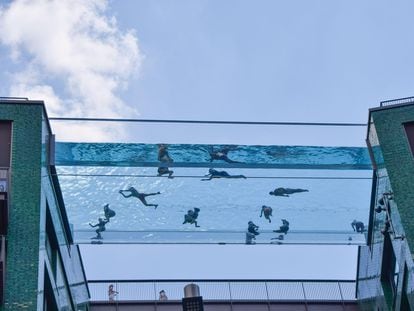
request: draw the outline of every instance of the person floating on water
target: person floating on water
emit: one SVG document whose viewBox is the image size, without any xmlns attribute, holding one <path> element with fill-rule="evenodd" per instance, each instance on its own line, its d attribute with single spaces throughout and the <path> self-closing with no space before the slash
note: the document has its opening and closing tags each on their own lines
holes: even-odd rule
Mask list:
<svg viewBox="0 0 414 311">
<path fill-rule="evenodd" d="M 214 169 L 210 168 L 209 170 L 209 174 L 208 174 L 204 176 L 209 178 L 200 179 L 203 181 L 208 181 L 213 179 L 214 178 L 241 178 L 245 179 L 247 178 L 243 175 L 231 175 L 225 171 L 218 171 Z"/>
<path fill-rule="evenodd" d="M 282 224 L 278 230 L 273 230 L 273 232 L 287 234 L 287 233 L 289 230 L 289 222 L 285 219 L 281 219 L 282 223 Z"/>
<path fill-rule="evenodd" d="M 262 217 L 264 215 L 267 220 L 269 220 L 269 224 L 271 221 L 270 216 L 272 216 L 272 208 L 269 206 L 267 206 L 263 205 L 261 211 L 260 217 Z"/>
<path fill-rule="evenodd" d="M 352 227 L 354 231 L 359 232 L 357 233 L 362 233 L 366 231 L 365 228 L 364 223 L 360 221 L 354 220 L 353 221 L 351 224 Z"/>
<path fill-rule="evenodd" d="M 173 162 L 173 160 L 169 155 L 166 144 L 160 144 L 158 147 L 158 161 L 160 161 L 160 164 L 157 171 L 158 172 L 158 176 L 162 176 L 168 174 L 168 178 L 173 178 L 172 174 L 173 176 L 174 171 L 169 169 L 168 164 Z"/>
<path fill-rule="evenodd" d="M 114 217 L 116 215 L 115 211 L 109 208 L 109 204 L 105 204 L 107 205 L 104 205 L 104 211 L 105 219 L 108 220 L 109 223 L 110 219 L 110 218 Z"/>
<path fill-rule="evenodd" d="M 285 188 L 279 187 L 281 188 L 277 188 L 273 191 L 269 192 L 270 195 L 278 196 L 289 197 L 289 194 L 304 192 L 308 192 L 310 190 L 303 189 L 299 189 Z"/>
<path fill-rule="evenodd" d="M 181 224 L 185 224 L 187 223 L 191 224 L 195 224 L 195 227 L 200 227 L 197 223 L 196 219 L 198 218 L 198 213 L 199 215 L 200 209 L 198 208 L 194 208 L 194 210 L 188 210 L 187 214 L 184 217 L 184 222 Z"/>
<path fill-rule="evenodd" d="M 259 226 L 256 225 L 251 221 L 248 222 L 248 227 L 247 231 L 252 234 L 257 235 L 261 234 L 258 232 Z"/>
<path fill-rule="evenodd" d="M 214 151 L 214 148 L 211 146 L 210 150 L 207 150 L 210 156 L 210 160 L 208 161 L 212 162 L 214 160 L 220 160 L 224 161 L 228 163 L 240 163 L 242 162 L 235 161 L 228 158 L 228 152 L 232 149 L 228 148 L 224 148 L 217 151 Z"/>
<path fill-rule="evenodd" d="M 93 239 L 102 239 L 101 232 L 105 231 L 106 230 L 105 225 L 110 221 L 107 219 L 98 218 L 98 223 L 94 225 L 93 226 L 90 222 L 89 224 L 92 228 L 97 227 L 98 227 L 95 231 L 97 234 L 97 236 L 92 238 Z"/>
<path fill-rule="evenodd" d="M 148 196 L 158 195 L 161 194 L 160 192 L 152 193 L 147 194 L 138 192 L 134 187 L 130 187 L 126 190 L 119 190 L 119 193 L 125 198 L 133 197 L 137 198 L 146 206 L 154 206 L 155 208 L 155 210 L 158 206 L 158 204 L 151 204 L 147 203 L 146 198 Z M 129 192 L 129 194 L 125 194 L 125 192 Z"/>
</svg>

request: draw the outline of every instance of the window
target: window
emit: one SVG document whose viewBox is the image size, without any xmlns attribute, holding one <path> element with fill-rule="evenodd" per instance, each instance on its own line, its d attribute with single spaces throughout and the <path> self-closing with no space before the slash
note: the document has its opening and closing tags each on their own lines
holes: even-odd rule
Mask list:
<svg viewBox="0 0 414 311">
<path fill-rule="evenodd" d="M 410 311 L 412 310 L 409 303 L 408 295 L 407 290 L 408 292 L 408 281 L 409 271 L 407 265 L 407 263 L 404 264 L 403 284 L 401 298 L 401 303 L 400 310 Z"/>
<path fill-rule="evenodd" d="M 10 121 L 0 121 L 0 167 L 7 168 L 11 167 L 10 166 L 11 150 L 11 140 L 12 122 Z"/>
<path fill-rule="evenodd" d="M 414 122 L 403 123 L 405 130 L 406 134 L 411 151 L 414 156 Z"/>
<path fill-rule="evenodd" d="M 396 294 L 397 292 L 398 276 L 399 269 L 397 264 L 395 255 L 392 244 L 391 238 L 389 233 L 384 233 L 384 243 L 382 260 L 381 277 L 382 288 L 383 288 L 385 298 L 390 310 L 394 308 Z"/>
</svg>

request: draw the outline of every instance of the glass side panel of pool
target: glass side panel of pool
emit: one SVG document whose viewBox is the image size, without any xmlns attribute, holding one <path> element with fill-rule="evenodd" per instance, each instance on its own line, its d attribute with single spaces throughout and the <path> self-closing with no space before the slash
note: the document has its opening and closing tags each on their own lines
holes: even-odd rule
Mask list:
<svg viewBox="0 0 414 311">
<path fill-rule="evenodd" d="M 169 155 L 175 160 L 167 165 L 174 171 L 173 178 L 157 177 L 157 145 L 127 144 L 61 144 L 57 145 L 57 169 L 69 220 L 73 227 L 75 242 L 83 243 L 245 243 L 248 221 L 253 221 L 259 228 L 255 243 L 278 244 L 365 244 L 365 234 L 354 232 L 350 224 L 354 219 L 368 223 L 372 173 L 365 148 L 341 148 L 274 146 L 246 146 L 234 147 L 229 155 L 234 163 L 221 160 L 210 160 L 204 150 L 212 147 L 189 145 L 169 146 Z M 90 228 L 89 223 L 96 224 L 99 217 L 104 218 L 103 208 L 106 203 L 116 214 L 106 225 L 101 239 L 96 239 L 95 228 Z M 146 197 L 147 203 L 159 205 L 156 209 L 152 206 L 144 206 L 136 197 L 125 198 L 118 192 L 131 186 L 144 193 L 161 193 Z M 232 175 L 245 175 L 245 179 L 220 178 L 202 181 L 209 168 L 218 168 Z M 268 193 L 278 187 L 309 190 L 284 197 L 272 195 Z M 185 213 L 195 208 L 201 209 L 197 219 L 199 228 L 192 224 L 183 224 Z M 271 222 L 260 216 L 262 205 L 270 206 L 273 210 Z M 274 233 L 282 224 L 281 218 L 289 221 L 289 230 L 287 234 Z M 276 161 L 272 150 L 279 150 Z"/>
</svg>

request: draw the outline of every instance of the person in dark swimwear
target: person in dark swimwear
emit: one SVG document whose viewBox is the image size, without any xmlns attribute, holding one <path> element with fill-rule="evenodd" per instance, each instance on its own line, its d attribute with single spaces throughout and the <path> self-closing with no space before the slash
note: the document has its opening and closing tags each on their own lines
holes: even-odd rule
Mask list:
<svg viewBox="0 0 414 311">
<path fill-rule="evenodd" d="M 256 240 L 255 234 L 248 232 L 246 232 L 245 235 L 245 244 L 256 244 L 255 240 Z"/>
<path fill-rule="evenodd" d="M 159 176 L 167 175 L 168 173 L 168 178 L 173 178 L 172 176 L 174 172 L 174 171 L 169 169 L 168 164 L 173 162 L 173 160 L 169 155 L 167 148 L 167 146 L 161 143 L 158 147 L 158 161 L 160 161 L 160 163 L 159 167 L 157 171 Z"/>
<path fill-rule="evenodd" d="M 147 194 L 138 192 L 134 187 L 130 187 L 126 190 L 119 190 L 119 193 L 125 198 L 133 197 L 137 198 L 146 206 L 154 206 L 155 208 L 155 210 L 158 206 L 158 204 L 151 204 L 147 203 L 146 198 L 148 196 L 158 195 L 161 194 L 160 192 L 152 193 Z M 125 194 L 125 192 L 129 192 L 129 194 Z"/>
<path fill-rule="evenodd" d="M 278 196 L 289 197 L 289 194 L 304 192 L 308 192 L 310 190 L 303 189 L 299 189 L 285 188 L 279 187 L 281 188 L 277 188 L 273 191 L 269 192 L 270 195 Z"/>
<path fill-rule="evenodd" d="M 104 211 L 105 219 L 108 220 L 109 223 L 110 219 L 110 218 L 114 217 L 116 215 L 115 211 L 109 208 L 109 204 L 106 204 L 104 207 Z"/>
<path fill-rule="evenodd" d="M 351 224 L 352 227 L 354 231 L 359 232 L 357 233 L 362 233 L 366 231 L 365 228 L 364 223 L 360 221 L 354 220 L 353 221 Z"/>
<path fill-rule="evenodd" d="M 273 232 L 280 233 L 282 233 L 287 234 L 287 233 L 289 230 L 289 223 L 286 219 L 282 219 L 282 224 L 278 230 L 273 230 Z"/>
<path fill-rule="evenodd" d="M 252 221 L 249 221 L 248 224 L 248 229 L 247 231 L 252 234 L 257 235 L 261 234 L 258 232 L 259 226 L 255 225 Z"/>
<path fill-rule="evenodd" d="M 105 225 L 110 221 L 106 219 L 99 218 L 97 224 L 93 225 L 90 222 L 89 224 L 92 228 L 97 227 L 98 227 L 95 231 L 97 234 L 97 236 L 92 239 L 102 239 L 101 232 L 105 231 L 106 230 Z"/>
<path fill-rule="evenodd" d="M 219 171 L 210 168 L 209 170 L 209 174 L 208 174 L 204 176 L 209 178 L 201 179 L 203 181 L 213 180 L 211 179 L 215 178 L 242 178 L 246 179 L 247 178 L 243 175 L 231 175 L 225 171 Z"/>
<path fill-rule="evenodd" d="M 187 214 L 184 217 L 184 222 L 181 224 L 185 224 L 187 223 L 191 224 L 195 224 L 195 227 L 200 227 L 197 223 L 198 213 L 199 215 L 200 209 L 198 208 L 194 208 L 194 210 L 188 210 Z"/>
<path fill-rule="evenodd" d="M 207 150 L 210 156 L 210 160 L 208 161 L 212 162 L 214 160 L 220 160 L 224 161 L 228 163 L 240 163 L 242 162 L 235 161 L 228 158 L 228 152 L 232 149 L 228 148 L 224 148 L 220 150 L 216 151 L 215 152 L 213 147 L 211 147 L 210 150 Z"/>
<path fill-rule="evenodd" d="M 269 220 L 269 224 L 271 221 L 270 216 L 272 216 L 272 208 L 269 206 L 267 206 L 263 205 L 261 211 L 260 217 L 262 217 L 264 215 L 267 220 Z"/>
</svg>

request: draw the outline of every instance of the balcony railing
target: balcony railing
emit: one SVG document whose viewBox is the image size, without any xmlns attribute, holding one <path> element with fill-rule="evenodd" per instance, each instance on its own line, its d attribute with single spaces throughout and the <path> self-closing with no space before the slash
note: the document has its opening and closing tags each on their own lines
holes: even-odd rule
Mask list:
<svg viewBox="0 0 414 311">
<path fill-rule="evenodd" d="M 184 286 L 190 283 L 196 283 L 199 287 L 204 300 L 213 302 L 228 301 L 241 302 L 245 301 L 272 302 L 278 301 L 289 302 L 316 302 L 320 301 L 331 302 L 356 302 L 356 282 L 353 280 L 91 280 L 88 281 L 91 297 L 91 302 L 100 302 L 109 301 L 108 292 L 109 285 L 113 285 L 113 289 L 119 294 L 115 295 L 114 301 L 123 302 L 155 302 L 159 300 L 159 292 L 164 289 L 169 301 L 180 301 L 183 297 L 183 293 Z"/>
</svg>

